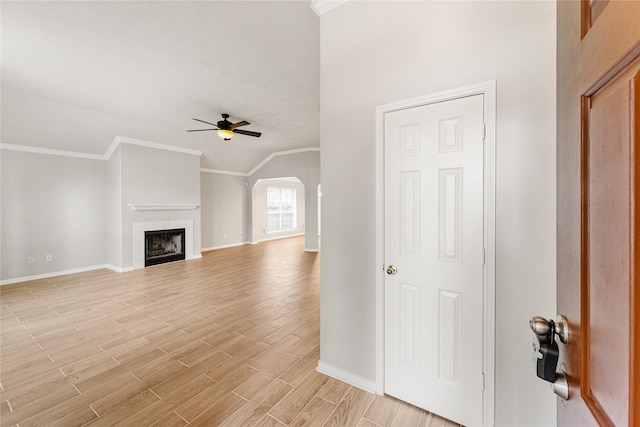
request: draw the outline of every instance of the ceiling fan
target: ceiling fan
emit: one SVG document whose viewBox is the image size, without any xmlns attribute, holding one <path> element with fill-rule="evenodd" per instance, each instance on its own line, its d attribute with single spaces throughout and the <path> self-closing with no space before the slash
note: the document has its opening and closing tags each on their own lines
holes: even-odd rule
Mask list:
<svg viewBox="0 0 640 427">
<path fill-rule="evenodd" d="M 238 127 L 249 125 L 250 123 L 245 121 L 241 121 L 236 123 L 232 123 L 228 120 L 229 114 L 224 113 L 222 116 L 223 120 L 219 121 L 215 124 L 199 119 L 193 118 L 193 120 L 217 127 L 212 129 L 203 129 L 187 130 L 187 132 L 212 131 L 216 130 L 219 137 L 226 141 L 231 139 L 235 133 L 256 137 L 260 137 L 262 133 L 238 129 Z"/>
</svg>

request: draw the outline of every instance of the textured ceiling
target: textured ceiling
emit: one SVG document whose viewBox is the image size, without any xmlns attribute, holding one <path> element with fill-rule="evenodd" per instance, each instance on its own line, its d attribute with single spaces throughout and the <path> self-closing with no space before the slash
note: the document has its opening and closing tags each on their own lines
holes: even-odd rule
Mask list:
<svg viewBox="0 0 640 427">
<path fill-rule="evenodd" d="M 319 19 L 311 9 L 308 0 L 293 1 L 188 1 L 2 2 L 0 6 L 2 63 L 2 142 L 102 155 L 117 135 L 204 151 L 202 167 L 246 173 L 272 152 L 319 146 Z M 229 113 L 231 122 L 246 120 L 252 124 L 241 129 L 263 132 L 260 138 L 237 135 L 230 141 L 223 141 L 213 132 L 186 133 L 185 130 L 209 127 L 190 119 L 197 118 L 213 122 L 220 120 L 220 113 Z"/>
</svg>

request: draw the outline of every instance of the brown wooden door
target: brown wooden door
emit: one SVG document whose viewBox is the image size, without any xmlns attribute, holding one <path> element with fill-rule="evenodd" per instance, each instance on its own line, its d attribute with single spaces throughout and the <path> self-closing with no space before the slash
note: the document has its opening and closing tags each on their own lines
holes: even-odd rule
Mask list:
<svg viewBox="0 0 640 427">
<path fill-rule="evenodd" d="M 569 401 L 558 400 L 558 425 L 640 425 L 640 115 L 640 1 L 558 1 L 558 99 L 557 112 L 558 282 L 558 313 L 566 316 L 570 326 L 569 344 L 561 345 L 561 369 L 566 371 L 570 388 Z"/>
</svg>

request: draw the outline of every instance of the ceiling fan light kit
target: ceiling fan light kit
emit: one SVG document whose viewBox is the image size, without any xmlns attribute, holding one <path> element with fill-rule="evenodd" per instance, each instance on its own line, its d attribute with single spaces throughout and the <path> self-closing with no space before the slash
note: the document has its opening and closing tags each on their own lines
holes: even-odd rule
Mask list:
<svg viewBox="0 0 640 427">
<path fill-rule="evenodd" d="M 236 123 L 232 123 L 228 121 L 229 114 L 222 114 L 223 120 L 217 122 L 217 124 L 212 123 L 199 119 L 193 118 L 193 120 L 218 127 L 211 129 L 203 129 L 187 130 L 187 132 L 209 131 L 216 130 L 219 137 L 226 141 L 231 139 L 235 133 L 256 137 L 260 137 L 262 133 L 252 131 L 240 130 L 235 128 L 248 125 L 251 123 L 245 121 L 241 121 Z"/>
<path fill-rule="evenodd" d="M 233 137 L 234 133 L 232 130 L 220 129 L 218 129 L 217 132 L 218 136 L 224 140 L 229 140 Z"/>
</svg>

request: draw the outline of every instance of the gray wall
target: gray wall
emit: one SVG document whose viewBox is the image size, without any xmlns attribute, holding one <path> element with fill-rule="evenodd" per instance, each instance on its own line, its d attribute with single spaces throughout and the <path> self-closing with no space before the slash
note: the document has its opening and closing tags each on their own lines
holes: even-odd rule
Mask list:
<svg viewBox="0 0 640 427">
<path fill-rule="evenodd" d="M 202 247 L 208 249 L 247 243 L 250 238 L 247 224 L 251 223 L 251 189 L 257 179 L 297 176 L 313 183 L 312 218 L 304 208 L 305 218 L 299 222 L 308 228 L 309 221 L 315 222 L 317 231 L 317 201 L 315 189 L 319 180 L 319 155 L 318 151 L 276 156 L 250 177 L 201 172 L 199 156 L 126 143 L 122 143 L 107 161 L 42 154 L 25 153 L 4 149 L 0 150 L 2 161 L 2 211 L 2 269 L 0 279 L 5 283 L 38 275 L 51 276 L 64 271 L 106 266 L 121 271 L 133 267 L 132 227 L 134 222 L 192 219 L 194 223 L 194 255 L 199 256 Z M 200 209 L 172 211 L 132 211 L 128 204 L 163 204 L 202 204 Z M 44 255 L 53 254 L 53 261 L 44 263 Z M 26 264 L 27 256 L 34 256 L 34 264 Z M 72 225 L 77 226 L 73 231 L 66 228 Z M 306 196 L 305 206 L 311 203 Z"/>
<path fill-rule="evenodd" d="M 200 156 L 128 144 L 121 144 L 121 176 L 122 242 L 123 268 L 133 267 L 133 222 L 190 219 L 194 221 L 194 254 L 199 255 L 201 251 L 201 216 L 200 209 L 168 211 L 133 211 L 127 204 L 200 204 Z"/>
<path fill-rule="evenodd" d="M 122 210 L 121 206 L 122 192 L 122 180 L 121 159 L 122 151 L 120 146 L 118 146 L 107 163 L 106 167 L 107 171 L 107 188 L 105 193 L 106 201 L 105 213 L 106 217 L 106 264 L 113 269 L 119 270 L 123 268 L 122 239 Z"/>
<path fill-rule="evenodd" d="M 300 218 L 299 224 L 304 224 L 304 230 L 283 234 L 297 234 L 305 232 L 308 249 L 314 250 L 318 249 L 318 214 L 317 187 L 320 182 L 320 153 L 315 150 L 306 152 L 277 154 L 249 176 L 238 176 L 202 171 L 201 176 L 202 190 L 201 194 L 202 208 L 202 246 L 204 250 L 247 243 L 257 243 L 261 240 L 273 237 L 262 233 L 263 226 L 261 217 L 266 215 L 262 208 L 254 210 L 254 185 L 260 180 L 296 177 L 304 184 L 304 204 L 299 198 L 299 206 L 303 206 L 304 218 Z M 254 213 L 261 218 L 254 217 Z"/>
<path fill-rule="evenodd" d="M 117 270 L 127 269 L 133 267 L 132 240 L 134 222 L 188 219 L 194 220 L 194 255 L 200 255 L 200 210 L 162 211 L 132 211 L 128 203 L 200 204 L 200 187 L 199 156 L 122 143 L 108 161 L 83 158 L 0 150 L 2 171 L 1 203 L 2 239 L 1 281 L 9 282 L 24 278 L 55 275 L 64 272 L 108 266 Z M 52 254 L 52 262 L 44 261 L 47 254 Z M 34 264 L 27 264 L 27 257 L 34 257 Z"/>
<path fill-rule="evenodd" d="M 49 273 L 80 269 L 105 264 L 105 250 L 106 164 L 102 161 L 1 150 L 1 235 L 2 256 L 0 268 L 2 280 L 31 276 L 45 275 Z M 52 262 L 45 262 L 45 254 L 52 254 Z M 27 264 L 27 257 L 34 257 L 34 264 Z"/>
<path fill-rule="evenodd" d="M 247 194 L 250 194 L 250 189 L 247 184 L 248 178 L 244 176 L 239 176 L 215 173 L 201 172 L 201 191 L 202 249 L 205 250 L 242 244 L 248 240 L 246 228 L 247 206 Z"/>
<path fill-rule="evenodd" d="M 321 16 L 321 134 L 322 199 L 321 320 L 321 362 L 357 377 L 376 382 L 376 344 L 375 277 L 381 270 L 376 264 L 375 107 L 389 103 L 496 79 L 497 83 L 497 128 L 496 393 L 496 425 L 555 425 L 555 398 L 546 383 L 536 378 L 531 361 L 531 335 L 527 322 L 533 314 L 555 317 L 555 2 L 346 2 Z"/>
<path fill-rule="evenodd" d="M 305 249 L 312 251 L 318 250 L 318 207 L 317 188 L 320 183 L 320 153 L 316 151 L 279 155 L 274 157 L 249 177 L 249 185 L 251 189 L 259 179 L 266 179 L 288 177 L 296 177 L 305 185 Z M 257 241 L 257 235 L 253 225 L 253 218 L 249 215 L 247 223 L 247 230 L 253 242 Z M 252 195 L 248 194 L 249 213 L 252 211 Z"/>
</svg>

